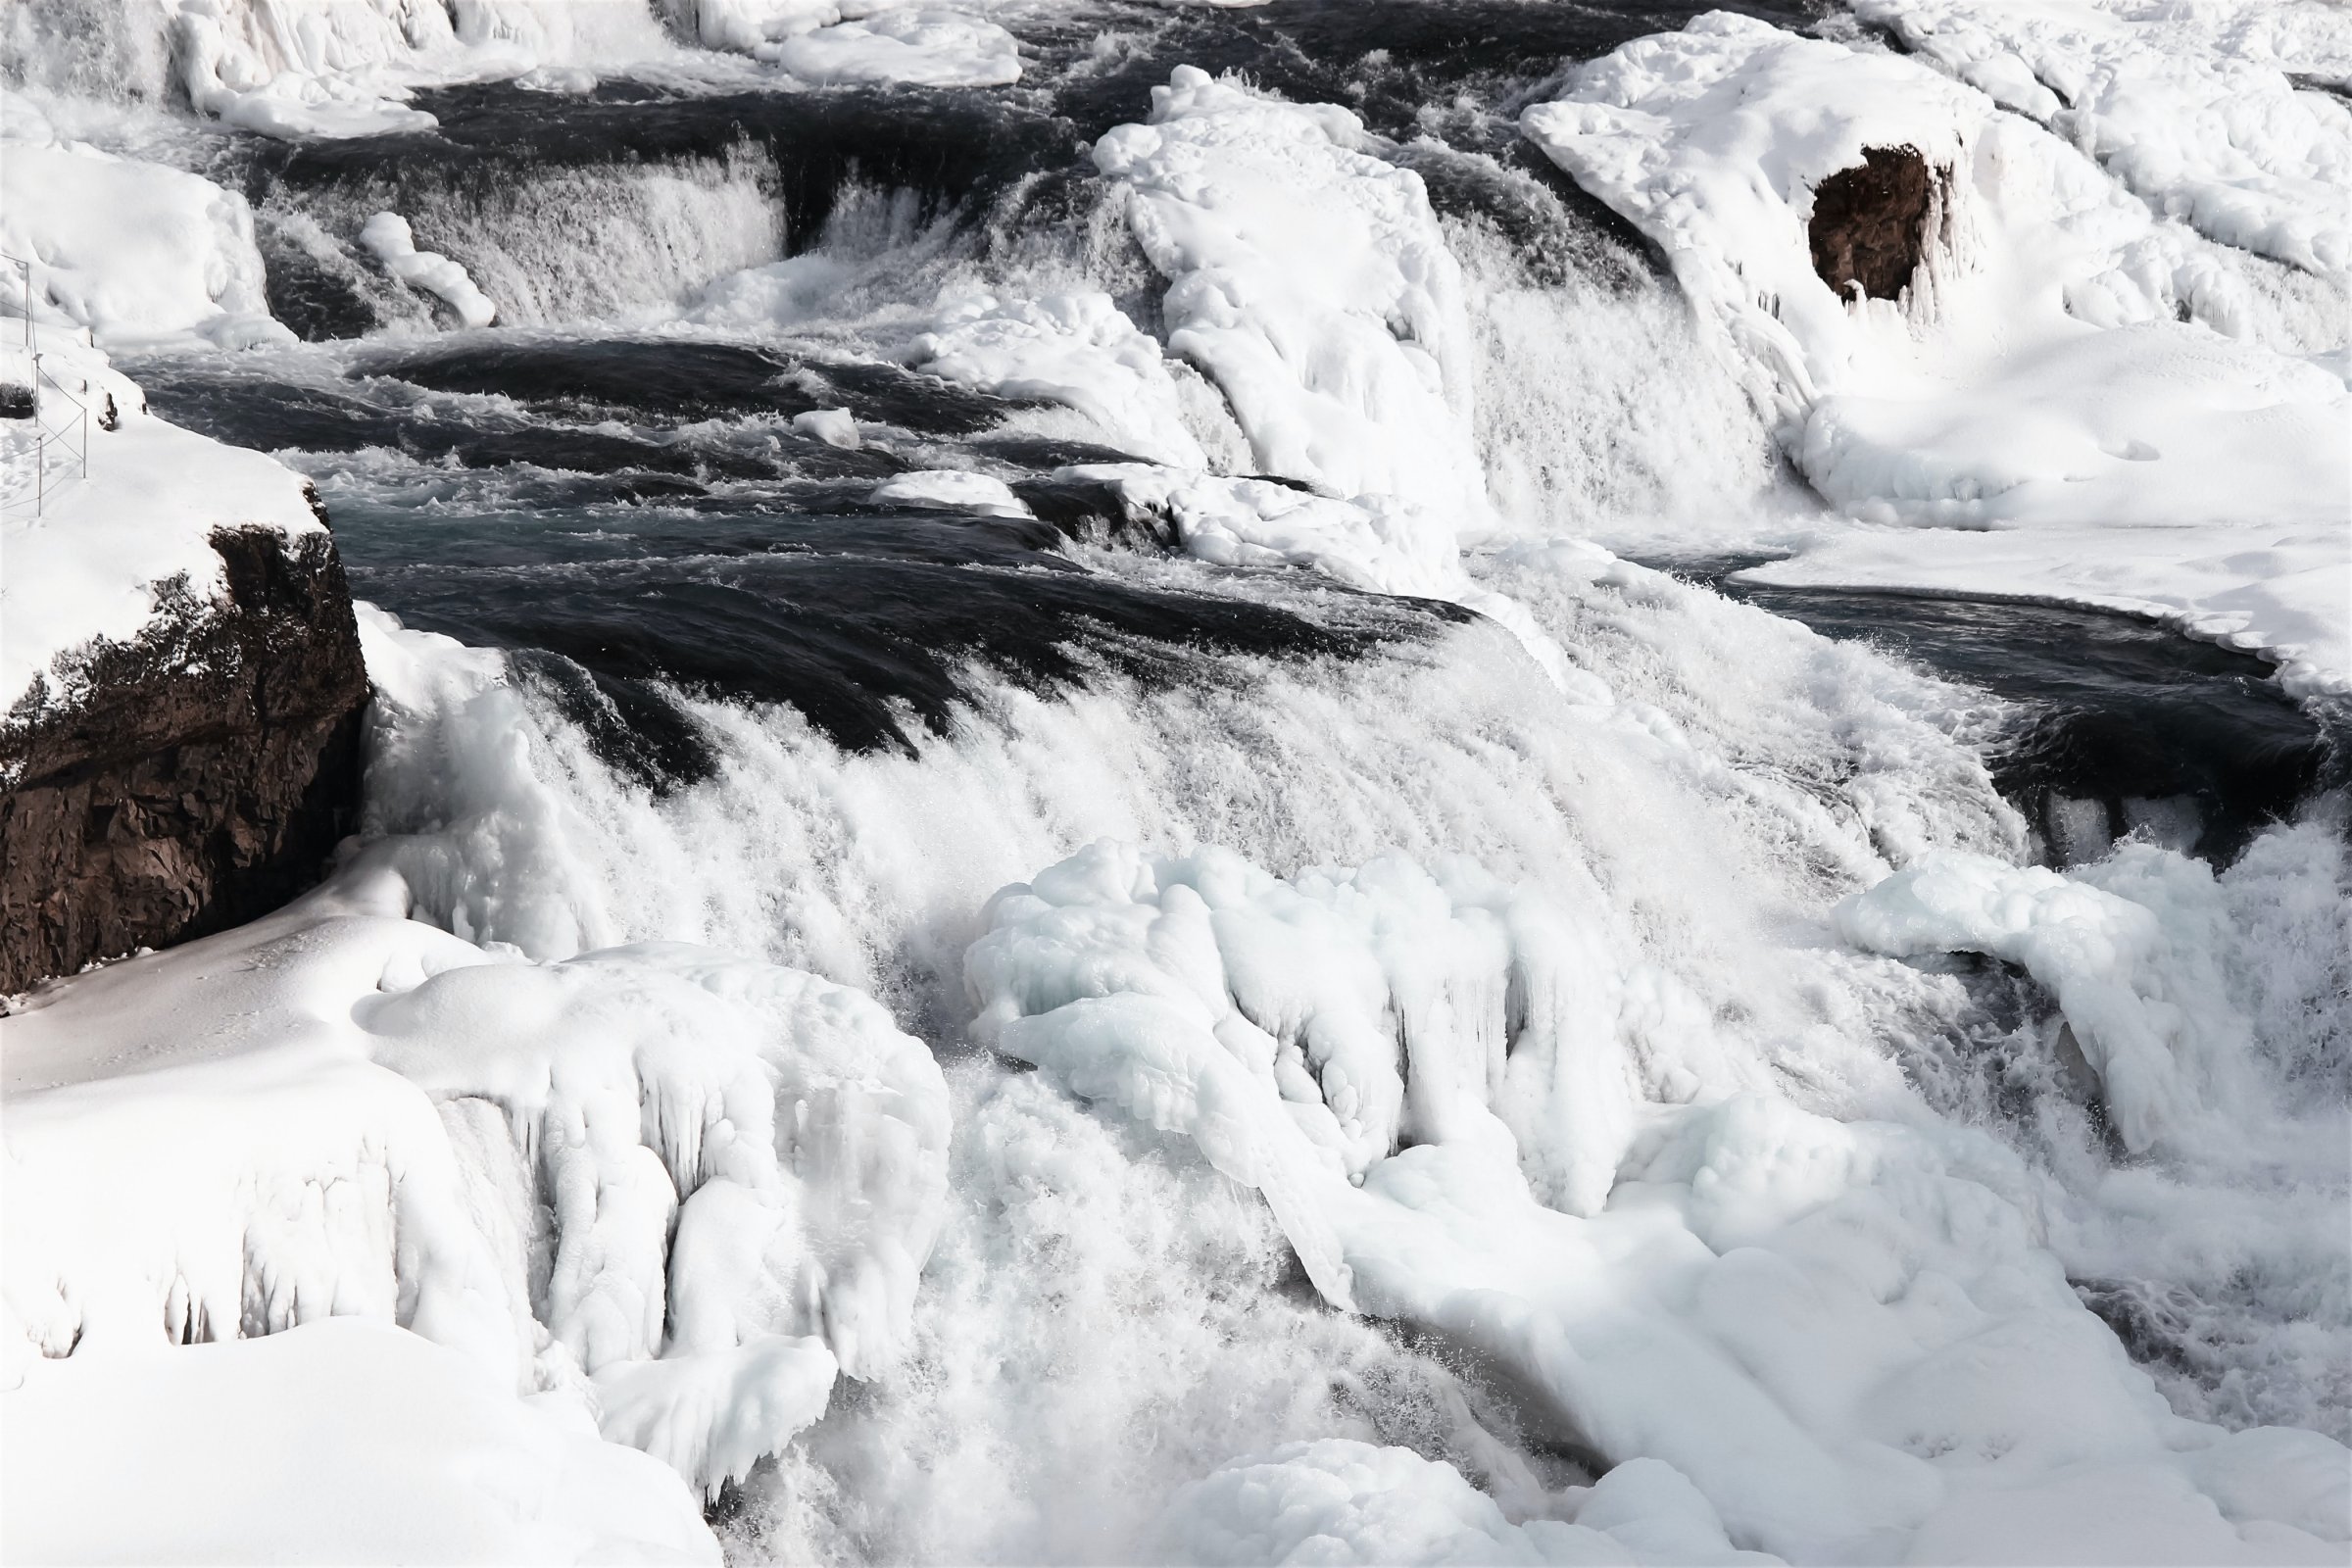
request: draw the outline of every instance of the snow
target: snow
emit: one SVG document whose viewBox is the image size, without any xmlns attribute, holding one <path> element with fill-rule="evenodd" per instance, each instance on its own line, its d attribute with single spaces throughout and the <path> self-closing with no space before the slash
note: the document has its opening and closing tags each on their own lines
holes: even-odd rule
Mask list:
<svg viewBox="0 0 2352 1568">
<path fill-rule="evenodd" d="M 2140 845 L 2127 845 L 2112 859 L 2069 877 L 2039 866 L 2018 867 L 1982 856 L 1943 851 L 1922 858 L 1839 907 L 1839 928 L 1856 946 L 1901 957 L 1953 950 L 1979 953 L 2020 964 L 2054 994 L 2106 1096 L 2108 1111 L 2127 1148 L 2137 1153 L 2168 1143 L 2224 1141 L 2252 1120 L 2242 1061 L 2253 1050 L 2248 1022 L 2233 1009 L 2216 967 L 2213 935 L 2195 915 L 2212 897 L 2212 877 L 2198 863 Z M 2100 888 L 2110 878 L 2140 894 L 2136 899 Z M 2133 871 L 2154 872 L 2153 885 L 2133 888 Z"/>
<path fill-rule="evenodd" d="M 36 315 L 92 330 L 109 345 L 137 346 L 193 335 L 225 347 L 291 340 L 291 334 L 270 317 L 249 207 L 243 197 L 196 174 L 108 154 L 84 144 L 58 140 L 37 115 L 12 112 L 0 149 L 8 168 L 9 200 L 0 215 L 0 250 L 30 265 Z M 17 269 L 9 268 L 9 292 L 20 287 Z"/>
<path fill-rule="evenodd" d="M 719 1547 L 679 1477 L 643 1455 L 601 1440 L 587 1417 L 544 1399 L 523 1399 L 453 1351 L 389 1324 L 343 1315 L 263 1338 L 33 1362 L 1 1397 L 0 1542 L 16 1561 L 548 1563 L 718 1563 Z"/>
<path fill-rule="evenodd" d="M 362 224 L 358 241 L 396 278 L 436 295 L 451 308 L 465 327 L 477 328 L 489 325 L 497 317 L 497 306 L 475 285 L 464 266 L 436 252 L 417 250 L 409 220 L 391 212 L 378 212 Z"/>
<path fill-rule="evenodd" d="M 827 410 L 812 410 L 794 416 L 791 427 L 797 432 L 844 450 L 858 450 L 862 444 L 857 421 L 849 409 L 839 408 Z"/>
<path fill-rule="evenodd" d="M 1978 549 L 2003 556 L 2017 587 L 2053 597 L 2092 580 L 2106 601 L 2164 604 L 2186 621 L 2234 620 L 2233 635 L 2295 659 L 2299 683 L 2327 689 L 2345 680 L 2346 604 L 2329 590 L 2352 514 L 2352 405 L 2343 378 L 2297 345 L 2344 338 L 2343 301 L 2281 317 L 2266 301 L 2281 297 L 2256 265 L 2155 214 L 2076 148 L 1911 58 L 1860 52 L 1718 12 L 1576 69 L 1561 99 L 1528 109 L 1522 126 L 1554 161 L 1659 242 L 1703 318 L 1712 321 L 1799 469 L 1838 510 L 1866 521 L 2016 531 L 2016 538 L 1975 546 L 1916 535 L 1922 561 L 1954 560 Z M 1874 147 L 1911 147 L 1944 172 L 1928 259 L 1902 301 L 1839 301 L 1813 271 L 1805 235 L 1813 186 Z M 1874 558 L 1889 582 L 1901 569 L 1883 546 Z"/>
<path fill-rule="evenodd" d="M 37 511 L 29 457 L 12 461 L 0 514 L 0 707 L 16 711 L 39 680 L 45 688 L 18 717 L 73 696 L 76 682 L 55 662 L 96 639 L 129 642 L 162 612 L 226 602 L 225 564 L 211 541 L 216 528 L 261 525 L 292 538 L 324 530 L 310 505 L 307 480 L 266 455 L 226 446 L 148 415 L 136 387 L 109 367 L 105 356 L 55 330 L 40 332 L 45 369 L 56 385 L 45 386 L 41 424 L 72 430 L 71 450 L 50 449 Z M 88 473 L 77 461 L 85 422 L 65 397 L 87 407 Z M 111 398 L 120 427 L 106 431 L 97 416 Z"/>
<path fill-rule="evenodd" d="M 2343 1549 L 2348 1457 L 2332 1440 L 2288 1428 L 2231 1435 L 2177 1417 L 2042 1249 L 2024 1167 L 1990 1140 L 1950 1128 L 1835 1121 L 1752 1091 L 1677 1107 L 1645 1102 L 1631 1043 L 1570 1003 L 1592 971 L 1542 898 L 1457 864 L 1435 876 L 1400 858 L 1278 880 L 1219 851 L 1162 859 L 1104 842 L 999 894 L 966 961 L 979 1039 L 1038 1066 L 1074 1094 L 1191 1142 L 1219 1169 L 1261 1192 L 1325 1299 L 1437 1332 L 1504 1367 L 1562 1430 L 1608 1460 L 1660 1459 L 1696 1485 L 1736 1539 L 1803 1559 L 2070 1560 L 2086 1551 L 2176 1561 L 2329 1561 Z M 2281 1460 L 2258 1485 L 2250 1446 Z"/>
<path fill-rule="evenodd" d="M 1030 510 L 1004 481 L 982 473 L 956 469 L 924 469 L 895 476 L 876 485 L 867 496 L 869 504 L 975 512 L 989 515 L 1019 517 L 1031 516 Z"/>
<path fill-rule="evenodd" d="M 1017 41 L 995 23 L 949 10 L 907 7 L 884 10 L 859 20 L 848 20 L 757 46 L 752 53 L 812 85 L 887 83 L 939 87 L 1006 86 L 1020 79 L 1021 70 Z"/>
<path fill-rule="evenodd" d="M 1334 1439 L 1289 1445 L 1260 1459 L 1238 1460 L 1179 1493 L 1161 1518 L 1157 1560 L 1190 1564 L 1501 1564 L 1771 1563 L 1779 1559 L 1733 1548 L 1704 1499 L 1676 1471 L 1654 1460 L 1635 1460 L 1612 1470 L 1585 1494 L 1575 1524 L 1541 1518 L 1516 1524 L 1448 1464 L 1424 1458 L 1408 1449 Z M 1626 1527 L 1622 1541 L 1607 1530 L 1618 1522 Z"/>
<path fill-rule="evenodd" d="M 653 1452 L 705 1492 L 743 1474 L 822 1413 L 835 1373 L 870 1378 L 904 1352 L 917 1279 L 937 1234 L 945 1196 L 946 1090 L 931 1056 L 868 998 L 793 970 L 679 944 L 645 944 L 540 963 L 404 918 L 415 897 L 382 844 L 322 889 L 252 925 L 35 993 L 8 1023 L 7 1099 L 12 1163 L 5 1269 L 10 1379 L 30 1389 L 34 1359 L 64 1356 L 69 1372 L 179 1345 L 281 1333 L 337 1316 L 396 1325 L 465 1357 L 480 1379 Z M 12 1435 L 44 1412 L 78 1442 L 74 1401 L 8 1410 Z"/>
<path fill-rule="evenodd" d="M 1096 143 L 1095 165 L 1127 191 L 1129 224 L 1152 265 L 1169 283 L 1162 305 L 1168 350 L 1194 363 L 1224 391 L 1264 473 L 1307 481 L 1333 495 L 1385 494 L 1434 511 L 1462 528 L 1487 524 L 1487 496 L 1474 443 L 1469 332 L 1460 274 L 1416 173 L 1382 161 L 1357 118 L 1336 105 L 1293 105 L 1182 66 L 1153 94 L 1150 122 L 1116 127 Z"/>
<path fill-rule="evenodd" d="M 2182 219 L 2213 238 L 2341 279 L 2352 267 L 2352 115 L 2320 93 L 2298 90 L 2288 71 L 2341 77 L 2352 73 L 2352 24 L 2329 7 L 2205 0 L 2158 7 L 2108 0 L 1859 0 L 1854 15 L 1889 29 L 1910 50 L 2084 149 L 2160 214 Z"/>
<path fill-rule="evenodd" d="M 173 76 L 198 111 L 249 131 L 288 139 L 355 137 L 427 130 L 434 117 L 408 105 L 413 87 L 487 77 L 512 77 L 662 57 L 674 50 L 652 7 L 642 4 L 578 5 L 562 0 L 478 0 L 452 6 L 408 1 L 288 4 L 283 0 L 132 0 L 115 24 L 126 31 L 149 26 L 167 34 Z"/>
</svg>

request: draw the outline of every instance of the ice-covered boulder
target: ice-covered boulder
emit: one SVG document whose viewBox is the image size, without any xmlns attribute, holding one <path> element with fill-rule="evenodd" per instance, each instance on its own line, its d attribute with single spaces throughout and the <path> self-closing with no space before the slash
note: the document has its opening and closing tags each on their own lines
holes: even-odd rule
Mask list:
<svg viewBox="0 0 2352 1568">
<path fill-rule="evenodd" d="M 2327 690 L 2352 680 L 2352 580 L 2342 547 L 2346 494 L 2352 494 L 2351 396 L 2331 357 L 2352 329 L 2341 289 L 2307 284 L 2246 249 L 2242 227 L 2216 219 L 2220 194 L 2165 196 L 2152 147 L 2179 135 L 2228 164 L 2235 110 L 2171 132 L 2148 120 L 2137 177 L 2117 178 L 2126 151 L 2100 161 L 1969 84 L 2026 88 L 1972 66 L 1956 80 L 1920 59 L 1789 33 L 1745 17 L 1711 13 L 1575 68 L 1558 99 L 1526 110 L 1522 129 L 1562 169 L 1652 237 L 1802 474 L 1836 510 L 1872 525 L 1963 527 L 1976 536 L 1919 545 L 1926 586 L 2120 605 L 2273 654 L 2297 688 Z M 1774 575 L 1822 584 L 1901 584 L 1903 552 L 1844 539 Z M 2032 32 L 2071 7 L 1973 6 L 1953 0 L 1903 24 L 1947 45 L 1957 34 L 1932 18 L 1969 13 L 1990 28 Z M 2278 126 L 2344 116 L 2298 101 L 2272 67 Z M 2278 208 L 2298 179 L 2245 172 L 2243 202 Z M 2122 133 L 2089 108 L 2049 122 L 2111 140 Z M 2270 249 L 2324 251 L 2331 205 L 2318 201 L 2309 239 Z M 2166 164 L 2185 191 L 2212 183 L 2190 161 Z M 2310 170 L 2333 169 L 2336 154 L 2314 142 Z M 2113 17 L 2091 30 L 2132 31 Z"/>
</svg>

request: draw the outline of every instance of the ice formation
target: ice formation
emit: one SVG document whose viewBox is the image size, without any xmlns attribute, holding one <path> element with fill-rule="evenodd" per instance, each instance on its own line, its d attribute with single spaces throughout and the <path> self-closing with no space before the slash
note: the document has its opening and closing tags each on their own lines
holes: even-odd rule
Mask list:
<svg viewBox="0 0 2352 1568">
<path fill-rule="evenodd" d="M 429 291 L 449 306 L 463 326 L 477 328 L 489 325 L 497 317 L 497 306 L 476 286 L 464 266 L 436 252 L 417 250 L 409 221 L 395 213 L 383 212 L 371 216 L 361 228 L 358 241 L 393 275 L 414 286 Z"/>
<path fill-rule="evenodd" d="M 2082 147 L 2159 214 L 2183 220 L 2210 236 L 2298 267 L 2342 276 L 2352 264 L 2352 119 L 2287 74 L 2339 80 L 2352 72 L 2352 37 L 2320 7 L 2216 0 L 2155 8 L 2087 1 L 2029 6 L 1967 0 L 1858 0 L 1854 15 L 1886 28 L 1924 58 Z"/>
<path fill-rule="evenodd" d="M 250 208 L 243 197 L 197 174 L 114 155 L 58 135 L 31 106 L 16 103 L 8 112 L 0 148 L 7 161 L 10 199 L 0 217 L 0 249 L 26 267 L 35 314 L 61 325 L 87 328 L 108 343 L 141 345 L 191 335 L 228 348 L 289 339 L 291 334 L 270 317 Z M 9 267 L 9 293 L 23 286 L 18 268 Z"/>
<path fill-rule="evenodd" d="M 1506 1370 L 1570 1440 L 1608 1460 L 1660 1460 L 1695 1484 L 1736 1538 L 1797 1559 L 2061 1560 L 2092 1547 L 2139 1560 L 2327 1561 L 2343 1548 L 2349 1470 L 2341 1445 L 2308 1431 L 2227 1432 L 2180 1419 L 2078 1299 L 2040 1239 L 2023 1167 L 1989 1140 L 1950 1129 L 1835 1121 L 1753 1092 L 1673 1107 L 1642 1102 L 1638 1083 L 1675 1065 L 1579 995 L 1593 973 L 1572 934 L 1465 866 L 1438 878 L 1403 860 L 1282 881 L 1214 851 L 1172 860 L 1102 843 L 999 895 L 967 964 L 981 1037 L 1085 1097 L 1193 1142 L 1220 1170 L 1261 1191 L 1327 1299 L 1432 1330 Z M 1261 1480 L 1316 1495 L 1309 1475 Z M 1670 1487 L 1646 1506 L 1688 1507 Z"/>
<path fill-rule="evenodd" d="M 1912 57 L 1714 15 L 1570 71 L 1522 123 L 1544 152 L 1663 246 L 1675 274 L 1571 293 L 1446 204 L 1362 118 L 1183 67 L 1091 151 L 1110 200 L 1044 262 L 996 231 L 962 249 L 912 194 L 844 186 L 829 229 L 787 260 L 767 154 L 552 176 L 534 197 L 600 237 L 575 273 L 401 198 L 437 254 L 371 191 L 339 230 L 475 329 L 576 320 L 684 334 L 818 360 L 835 348 L 1027 404 L 990 435 L 1079 434 L 1141 460 L 1040 471 L 1045 493 L 1097 485 L 1189 562 L 1078 544 L 1054 563 L 1216 604 L 1329 612 L 1379 593 L 1468 607 L 1355 662 L 1153 647 L 1153 680 L 1078 649 L 1072 686 L 961 667 L 952 718 L 872 754 L 836 747 L 791 705 L 656 689 L 711 772 L 650 786 L 526 662 L 360 612 L 375 700 L 365 820 L 329 885 L 265 922 L 13 1000 L 7 1023 L 6 1551 L 540 1560 L 717 1560 L 699 1503 L 725 1492 L 729 1545 L 794 1559 L 1643 1562 L 2343 1560 L 2345 1325 L 2340 819 L 2274 824 L 2226 871 L 2139 841 L 2066 873 L 2037 869 L 1984 762 L 2000 706 L 1545 529 L 1599 523 L 1639 443 L 1665 535 L 1797 548 L 1750 577 L 2102 604 L 2275 655 L 2298 695 L 2346 682 L 2343 112 L 2297 81 L 2352 70 L 2333 21 L 2305 7 L 1856 0 Z M 362 379 L 269 318 L 252 210 L 224 183 L 76 141 L 25 95 L 9 104 L 0 248 L 27 257 L 50 371 L 122 415 L 36 526 L 9 507 L 0 695 L 20 694 L 74 641 L 146 625 L 157 580 L 219 592 L 214 520 L 318 527 L 293 471 L 149 417 L 102 351 L 269 347 L 271 372 Z M 137 1 L 127 52 L 226 126 L 295 139 L 422 130 L 412 88 L 493 76 L 565 98 L 648 61 L 665 91 L 1013 84 L 1021 47 L 981 10 L 817 0 Z M 842 386 L 820 408 L 694 432 L 841 466 L 810 485 L 868 529 L 1032 515 L 992 449 L 907 436 Z M 1930 255 L 1901 301 L 1838 300 L 1806 254 L 1813 186 L 1882 147 L 1913 148 L 1938 176 Z M 550 479 L 374 449 L 302 456 L 337 507 L 408 485 L 437 525 Z M 1751 505 L 1764 442 L 1736 382 L 1840 518 L 1684 515 Z M 1959 953 L 2015 964 L 2025 1019 L 1986 1035 Z M 1579 432 L 1538 394 L 1589 373 Z M 1142 47 L 1105 33 L 1085 71 Z"/>
<path fill-rule="evenodd" d="M 1340 500 L 1262 478 L 1235 478 L 1137 465 L 1099 465 L 1063 470 L 1073 476 L 1107 479 L 1117 487 L 1130 516 L 1164 520 L 1190 555 L 1224 565 L 1289 564 L 1310 567 L 1348 585 L 1378 592 L 1443 599 L 1476 611 L 1509 629 L 1545 673 L 1589 701 L 1607 702 L 1606 688 L 1589 679 L 1572 679 L 1558 647 L 1516 600 L 1473 580 L 1464 565 L 1457 523 L 1439 510 L 1383 494 Z"/>
<path fill-rule="evenodd" d="M 1108 435 L 1139 456 L 1181 468 L 1205 468 L 1207 458 L 1186 424 L 1178 393 L 1156 342 L 1139 331 L 1104 292 L 1091 291 L 1025 299 L 980 295 L 953 302 L 910 348 L 917 369 L 964 384 L 1016 397 L 1046 399 L 1071 407 L 1098 422 Z"/>
<path fill-rule="evenodd" d="M 1719 325 L 1796 465 L 1831 503 L 1870 521 L 2015 528 L 2022 536 L 1995 546 L 2016 561 L 2030 548 L 2054 584 L 2079 575 L 2083 526 L 2098 525 L 2107 598 L 2160 602 L 2185 578 L 2183 559 L 2210 563 L 2215 523 L 2255 537 L 2178 617 L 2192 625 L 2234 615 L 2246 641 L 2292 662 L 2300 685 L 2328 690 L 2349 678 L 2337 572 L 2352 459 L 2340 434 L 2352 411 L 2342 377 L 2300 355 L 2343 337 L 2341 299 L 2276 315 L 2249 265 L 2147 208 L 2082 152 L 1913 59 L 1859 51 L 1718 12 L 1576 69 L 1562 98 L 1527 110 L 1523 127 L 1555 161 L 1662 245 L 1687 295 Z M 1936 177 L 1927 258 L 1902 301 L 1839 300 L 1815 271 L 1805 241 L 1814 186 L 1876 148 L 1911 148 Z"/>
<path fill-rule="evenodd" d="M 175 1345 L 263 1336 L 347 1315 L 397 1325 L 466 1357 L 481 1377 L 652 1452 L 699 1488 L 739 1477 L 822 1412 L 835 1372 L 870 1377 L 902 1351 L 917 1278 L 940 1226 L 948 1131 L 945 1088 L 930 1055 L 867 998 L 798 972 L 683 945 L 639 945 L 537 964 L 408 919 L 409 884 L 379 858 L 255 926 L 115 967 L 9 1021 L 11 1189 L 6 1284 L 13 1378 L 30 1355 L 73 1356 L 47 1379 Z"/>
<path fill-rule="evenodd" d="M 1148 257 L 1169 285 L 1163 304 L 1169 350 L 1194 362 L 1221 388 L 1250 439 L 1260 471 L 1305 481 L 1342 496 L 1383 493 L 1473 524 L 1485 520 L 1485 485 L 1473 442 L 1468 332 L 1458 265 L 1446 247 L 1418 175 L 1383 160 L 1356 117 L 1333 105 L 1292 105 L 1186 66 L 1153 92 L 1150 122 L 1114 128 L 1095 148 L 1097 168 L 1128 189 L 1130 225 Z"/>
<path fill-rule="evenodd" d="M 986 474 L 960 469 L 924 469 L 898 475 L 875 486 L 866 498 L 874 505 L 971 511 L 993 515 L 1027 516 L 1030 511 L 1004 481 Z"/>
</svg>

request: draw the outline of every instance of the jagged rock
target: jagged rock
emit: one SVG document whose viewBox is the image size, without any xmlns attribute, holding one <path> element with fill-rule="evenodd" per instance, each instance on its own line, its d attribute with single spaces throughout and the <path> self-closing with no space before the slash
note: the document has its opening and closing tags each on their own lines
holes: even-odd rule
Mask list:
<svg viewBox="0 0 2352 1568">
<path fill-rule="evenodd" d="M 1865 148 L 1862 164 L 1831 174 L 1816 186 L 1809 234 L 1812 261 L 1819 276 L 1842 297 L 1849 297 L 1855 283 L 1871 298 L 1895 300 L 1909 283 L 1926 251 L 1939 175 L 1914 147 Z"/>
<path fill-rule="evenodd" d="M 0 992 L 139 948 L 170 945 L 257 917 L 312 884 L 353 815 L 358 799 L 360 724 L 369 690 L 345 576 L 330 536 L 244 525 L 214 529 L 210 539 L 225 564 L 226 600 L 197 597 L 182 577 L 157 585 L 159 612 L 135 641 L 86 644 L 58 674 L 61 691 L 41 679 L 0 722 Z"/>
</svg>

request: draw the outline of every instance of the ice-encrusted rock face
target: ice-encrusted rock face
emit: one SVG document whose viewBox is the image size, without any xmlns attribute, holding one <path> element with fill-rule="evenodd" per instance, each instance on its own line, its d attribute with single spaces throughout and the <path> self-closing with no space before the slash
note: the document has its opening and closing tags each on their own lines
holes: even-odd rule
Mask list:
<svg viewBox="0 0 2352 1568">
<path fill-rule="evenodd" d="M 1870 298 L 1896 300 L 1910 282 L 1926 252 L 1937 186 L 1949 173 L 1932 169 L 1916 147 L 1865 148 L 1862 163 L 1828 175 L 1815 188 L 1808 236 L 1813 264 L 1822 280 L 1843 297 L 1857 285 Z"/>
<path fill-rule="evenodd" d="M 143 947 L 159 947 L 256 918 L 313 883 L 357 804 L 360 719 L 369 691 L 343 569 L 329 535 L 255 525 L 216 527 L 209 537 L 223 566 L 224 596 L 200 596 L 183 573 L 155 585 L 158 613 L 129 641 L 97 638 L 55 665 L 0 720 L 0 992 Z"/>
</svg>

